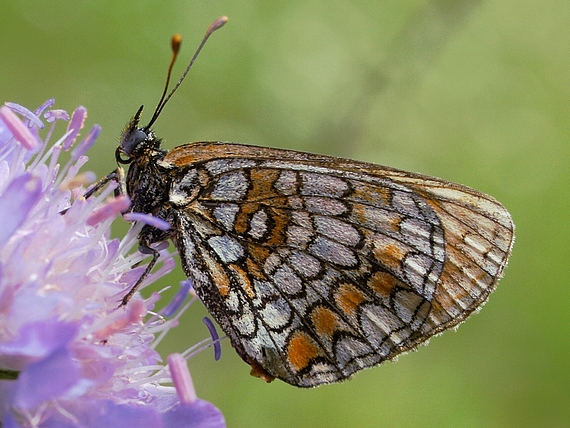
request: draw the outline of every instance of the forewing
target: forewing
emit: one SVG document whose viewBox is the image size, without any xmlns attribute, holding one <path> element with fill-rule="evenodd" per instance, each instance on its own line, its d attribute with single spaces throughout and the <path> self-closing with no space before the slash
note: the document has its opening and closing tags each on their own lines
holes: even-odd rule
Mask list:
<svg viewBox="0 0 570 428">
<path fill-rule="evenodd" d="M 180 169 L 179 177 L 173 184 L 169 198 L 177 207 L 178 245 L 187 275 L 194 280 L 196 291 L 244 359 L 267 377 L 278 377 L 294 385 L 307 387 L 343 380 L 362 368 L 370 367 L 413 348 L 435 334 L 458 323 L 484 303 L 501 275 L 512 245 L 513 227 L 507 211 L 495 200 L 471 189 L 431 178 L 370 164 L 289 151 L 228 144 L 201 143 L 177 149 L 166 157 L 163 166 Z M 188 196 L 188 183 L 200 183 L 198 195 Z"/>
</svg>

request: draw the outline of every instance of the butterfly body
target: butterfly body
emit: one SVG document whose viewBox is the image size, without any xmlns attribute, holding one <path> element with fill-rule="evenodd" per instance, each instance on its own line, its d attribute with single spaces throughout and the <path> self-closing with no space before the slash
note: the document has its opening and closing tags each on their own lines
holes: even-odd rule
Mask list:
<svg viewBox="0 0 570 428">
<path fill-rule="evenodd" d="M 418 346 L 434 335 L 455 326 L 486 302 L 502 274 L 512 247 L 514 227 L 509 213 L 493 198 L 469 188 L 434 178 L 363 162 L 285 150 L 229 143 L 205 142 L 187 144 L 166 152 L 151 130 L 137 126 L 142 108 L 126 127 L 116 156 L 119 163 L 131 163 L 126 178 L 126 190 L 132 201 L 131 211 L 152 214 L 171 223 L 168 232 L 146 225 L 139 236 L 142 248 L 171 238 L 178 249 L 185 274 L 192 279 L 197 294 L 229 338 L 239 355 L 253 367 L 252 373 L 267 380 L 279 378 L 295 386 L 308 387 L 344 380 L 363 368 L 371 367 Z"/>
</svg>

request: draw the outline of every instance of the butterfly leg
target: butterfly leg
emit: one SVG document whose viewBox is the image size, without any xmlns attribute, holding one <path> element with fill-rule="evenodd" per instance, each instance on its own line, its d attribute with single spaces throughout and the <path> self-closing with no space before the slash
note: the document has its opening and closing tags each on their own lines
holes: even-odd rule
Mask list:
<svg viewBox="0 0 570 428">
<path fill-rule="evenodd" d="M 145 245 L 139 246 L 139 251 L 144 254 L 152 254 L 152 260 L 148 264 L 145 270 L 134 285 L 133 285 L 129 291 L 123 298 L 121 302 L 120 306 L 125 306 L 129 301 L 140 286 L 144 280 L 150 273 L 158 260 L 160 253 L 155 249 L 149 247 Z"/>
<path fill-rule="evenodd" d="M 112 181 L 116 181 L 118 183 L 118 187 L 115 190 L 115 196 L 127 194 L 125 182 L 125 178 L 124 171 L 120 166 L 117 169 L 99 180 L 84 194 L 84 198 L 86 199 L 90 197 L 106 185 Z"/>
<path fill-rule="evenodd" d="M 114 192 L 115 196 L 126 194 L 126 189 L 124 175 L 124 170 L 120 167 L 114 171 L 97 181 L 83 196 L 86 199 L 90 197 L 106 185 L 112 181 L 116 181 L 118 185 Z M 67 208 L 60 211 L 58 214 L 65 215 L 69 208 Z"/>
</svg>

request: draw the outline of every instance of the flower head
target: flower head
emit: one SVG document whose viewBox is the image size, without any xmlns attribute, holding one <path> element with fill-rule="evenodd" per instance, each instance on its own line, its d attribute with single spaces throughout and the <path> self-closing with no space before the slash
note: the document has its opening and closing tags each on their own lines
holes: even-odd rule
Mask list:
<svg viewBox="0 0 570 428">
<path fill-rule="evenodd" d="M 181 311 L 189 306 L 180 306 L 180 293 L 176 302 L 167 306 L 167 315 L 160 316 L 150 313 L 160 296 L 155 293 L 145 301 L 137 294 L 126 306 L 119 306 L 120 298 L 137 282 L 145 268 L 145 255 L 134 251 L 142 222 L 136 223 L 122 240 L 110 238 L 110 225 L 130 204 L 127 196 L 111 196 L 117 183 L 111 183 L 98 196 L 84 199 L 85 186 L 94 179 L 92 174 L 78 172 L 88 159 L 85 154 L 101 130 L 95 125 L 81 142 L 77 142 L 86 117 L 86 110 L 80 106 L 70 118 L 65 111 L 52 109 L 52 99 L 33 112 L 14 104 L 0 107 L 0 278 L 0 425 L 8 427 L 93 427 L 98 426 L 177 427 L 225 427 L 222 414 L 214 406 L 195 397 L 184 358 L 176 355 L 169 357 L 168 366 L 163 365 L 154 345 L 174 325 Z M 170 271 L 175 264 L 168 249 L 161 249 L 161 268 L 146 278 L 145 285 Z M 69 120 L 67 132 L 53 145 L 48 144 L 58 120 Z M 50 126 L 44 138 L 40 138 L 40 131 L 44 126 L 41 115 Z M 185 296 L 189 295 L 187 284 L 183 284 Z M 66 152 L 66 163 L 60 160 Z M 25 117 L 23 122 L 15 112 Z"/>
</svg>

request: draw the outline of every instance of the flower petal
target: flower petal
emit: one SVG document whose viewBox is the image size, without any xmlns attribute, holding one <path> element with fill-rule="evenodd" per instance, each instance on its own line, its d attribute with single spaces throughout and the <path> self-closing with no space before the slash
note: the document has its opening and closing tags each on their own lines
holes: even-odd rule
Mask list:
<svg viewBox="0 0 570 428">
<path fill-rule="evenodd" d="M 122 212 L 127 210 L 130 205 L 130 198 L 126 195 L 120 195 L 108 201 L 103 207 L 98 209 L 91 214 L 87 220 L 87 225 L 93 226 L 106 220 L 114 217 L 118 215 Z"/>
<path fill-rule="evenodd" d="M 91 147 L 95 142 L 98 136 L 101 131 L 101 127 L 98 125 L 94 125 L 89 132 L 85 139 L 81 141 L 73 151 L 72 156 L 73 159 L 79 159 L 79 157 L 84 155 Z"/>
<path fill-rule="evenodd" d="M 217 362 L 221 357 L 221 350 L 220 339 L 216 329 L 213 323 L 209 317 L 203 317 L 203 322 L 207 327 L 209 331 L 211 336 L 214 349 L 214 358 Z"/>
<path fill-rule="evenodd" d="M 30 110 L 20 104 L 8 102 L 4 104 L 14 112 L 19 114 L 29 121 L 35 126 L 41 129 L 44 125 L 41 120 L 36 113 L 31 112 Z"/>
<path fill-rule="evenodd" d="M 36 151 L 40 146 L 38 140 L 22 122 L 10 108 L 3 106 L 0 109 L 0 119 L 3 121 L 14 136 L 28 151 Z"/>
<path fill-rule="evenodd" d="M 186 299 L 188 295 L 193 284 L 192 280 L 180 281 L 180 289 L 171 300 L 165 308 L 161 311 L 161 315 L 165 317 L 169 317 L 173 315 L 179 308 Z"/>
<path fill-rule="evenodd" d="M 29 364 L 46 357 L 59 348 L 65 347 L 77 334 L 78 328 L 76 324 L 57 321 L 44 321 L 40 322 L 35 322 L 24 325 L 19 331 L 19 336 L 10 341 L 0 343 L 0 364 L 4 369 L 23 370 Z"/>
<path fill-rule="evenodd" d="M 14 404 L 21 409 L 31 409 L 43 402 L 52 399 L 58 398 L 74 386 L 80 380 L 80 373 L 76 364 L 72 359 L 70 351 L 64 348 L 60 348 L 48 357 L 35 363 L 31 364 L 23 371 L 20 374 L 17 381 L 17 388 L 14 400 Z"/>
<path fill-rule="evenodd" d="M 64 150 L 68 150 L 74 143 L 76 139 L 78 134 L 83 127 L 84 126 L 84 122 L 87 116 L 87 111 L 84 107 L 80 106 L 74 111 L 70 123 L 69 121 L 68 130 L 69 134 L 65 140 L 63 144 Z"/>
<path fill-rule="evenodd" d="M 72 409 L 74 415 L 80 423 L 80 425 L 71 423 L 68 417 L 59 413 L 55 413 L 46 421 L 41 424 L 41 428 L 76 428 L 79 426 L 83 428 L 117 427 L 150 428 L 167 428 L 161 424 L 159 415 L 154 409 L 147 407 L 118 404 L 109 400 L 94 400 L 88 403 L 82 402 Z"/>
<path fill-rule="evenodd" d="M 220 410 L 210 403 L 204 400 L 198 399 L 189 404 L 181 404 L 176 406 L 172 409 L 164 414 L 162 418 L 163 426 L 171 428 L 226 428 L 225 420 Z"/>
<path fill-rule="evenodd" d="M 0 229 L 0 247 L 4 245 L 17 228 L 25 221 L 29 213 L 40 198 L 42 184 L 41 179 L 29 173 L 26 173 L 12 181 L 6 190 L 0 197 L 0 219 L 2 219 L 2 226 Z"/>
<path fill-rule="evenodd" d="M 131 212 L 124 215 L 125 220 L 130 221 L 139 221 L 143 223 L 164 231 L 168 230 L 171 228 L 170 224 L 166 221 L 150 214 L 133 212 Z"/>
<path fill-rule="evenodd" d="M 188 369 L 186 361 L 182 355 L 178 353 L 175 353 L 168 356 L 168 363 L 173 383 L 180 401 L 187 404 L 191 403 L 197 399 L 196 393 L 193 384 L 190 373 Z"/>
</svg>

